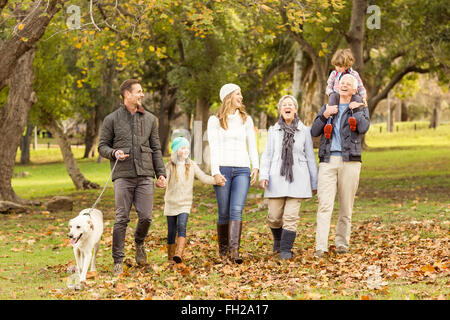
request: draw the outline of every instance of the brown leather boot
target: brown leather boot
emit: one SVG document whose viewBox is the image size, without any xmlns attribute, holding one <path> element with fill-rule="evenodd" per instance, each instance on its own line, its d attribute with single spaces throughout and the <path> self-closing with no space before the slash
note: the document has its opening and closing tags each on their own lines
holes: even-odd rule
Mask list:
<svg viewBox="0 0 450 320">
<path fill-rule="evenodd" d="M 136 250 L 135 257 L 136 262 L 138 265 L 142 265 L 146 264 L 147 260 L 147 257 L 145 249 L 144 243 L 139 244 L 135 243 Z"/>
<path fill-rule="evenodd" d="M 228 253 L 228 234 L 229 224 L 217 224 L 218 243 L 219 245 L 219 255 L 222 257 L 226 257 Z"/>
<path fill-rule="evenodd" d="M 174 258 L 176 248 L 176 244 L 167 244 L 168 256 L 168 260 L 173 263 L 174 262 L 173 260 L 173 256 Z"/>
<path fill-rule="evenodd" d="M 229 226 L 229 249 L 230 257 L 235 263 L 240 264 L 244 261 L 239 256 L 239 250 L 240 240 L 242 228 L 242 221 L 236 220 L 231 220 Z"/>
<path fill-rule="evenodd" d="M 182 261 L 183 252 L 185 247 L 186 242 L 186 238 L 184 237 L 177 237 L 175 255 L 173 256 L 173 260 L 177 263 L 181 263 Z"/>
</svg>

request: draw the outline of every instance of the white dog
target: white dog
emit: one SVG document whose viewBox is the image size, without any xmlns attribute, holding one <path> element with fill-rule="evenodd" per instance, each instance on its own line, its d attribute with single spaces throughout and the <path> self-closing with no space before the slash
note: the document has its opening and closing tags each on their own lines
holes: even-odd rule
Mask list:
<svg viewBox="0 0 450 320">
<path fill-rule="evenodd" d="M 96 269 L 95 261 L 103 231 L 103 219 L 102 212 L 96 209 L 85 209 L 80 212 L 78 216 L 69 221 L 69 227 L 70 231 L 68 236 L 73 247 L 77 268 L 80 275 L 80 281 L 86 281 L 86 276 L 90 263 L 91 265 L 91 271 L 95 271 Z"/>
</svg>

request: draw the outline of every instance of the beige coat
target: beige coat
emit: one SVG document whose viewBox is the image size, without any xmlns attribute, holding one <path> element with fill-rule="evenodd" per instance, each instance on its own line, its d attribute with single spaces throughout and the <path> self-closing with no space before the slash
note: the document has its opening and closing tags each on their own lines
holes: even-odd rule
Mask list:
<svg viewBox="0 0 450 320">
<path fill-rule="evenodd" d="M 215 184 L 215 181 L 213 177 L 206 174 L 200 169 L 196 163 L 189 159 L 187 161 L 190 165 L 188 176 L 186 178 L 186 163 L 178 164 L 176 162 L 176 153 L 173 153 L 171 159 L 166 165 L 166 170 L 168 183 L 166 188 L 165 197 L 164 215 L 169 216 L 174 216 L 183 213 L 190 213 L 193 199 L 193 191 L 194 179 L 195 177 L 205 184 Z M 176 164 L 176 177 L 173 164 Z"/>
</svg>

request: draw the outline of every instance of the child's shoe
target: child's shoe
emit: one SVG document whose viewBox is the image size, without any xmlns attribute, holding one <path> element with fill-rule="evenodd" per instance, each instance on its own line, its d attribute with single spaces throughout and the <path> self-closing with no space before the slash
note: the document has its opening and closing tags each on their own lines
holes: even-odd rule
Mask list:
<svg viewBox="0 0 450 320">
<path fill-rule="evenodd" d="M 181 263 L 183 260 L 183 254 L 186 243 L 186 237 L 177 237 L 175 255 L 173 256 L 173 260 L 177 263 Z"/>
<path fill-rule="evenodd" d="M 168 260 L 170 263 L 174 263 L 173 256 L 174 258 L 176 248 L 176 244 L 167 244 L 168 254 Z"/>
<path fill-rule="evenodd" d="M 352 117 L 351 116 L 348 120 L 351 132 L 352 131 L 356 131 L 357 126 L 357 122 L 356 118 Z"/>
<path fill-rule="evenodd" d="M 353 117 L 353 110 L 351 110 L 351 115 L 348 120 L 350 129 L 352 131 L 356 131 L 357 126 L 357 122 L 356 118 Z"/>
<path fill-rule="evenodd" d="M 333 132 L 333 127 L 331 123 L 331 121 L 332 117 L 330 116 L 327 122 L 327 123 L 324 128 L 324 135 L 326 139 L 330 139 L 331 138 L 332 130 Z"/>
</svg>

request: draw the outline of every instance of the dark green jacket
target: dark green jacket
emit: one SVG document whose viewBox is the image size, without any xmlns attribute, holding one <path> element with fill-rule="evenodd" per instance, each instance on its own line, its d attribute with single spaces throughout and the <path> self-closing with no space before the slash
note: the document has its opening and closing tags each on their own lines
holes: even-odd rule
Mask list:
<svg viewBox="0 0 450 320">
<path fill-rule="evenodd" d="M 133 116 L 122 103 L 119 108 L 110 114 L 104 119 L 100 134 L 100 138 L 98 150 L 101 156 L 110 159 L 111 170 L 115 162 L 114 152 L 120 149 L 130 156 L 123 161 L 119 160 L 113 173 L 112 180 L 119 178 L 131 178 L 139 176 L 149 176 L 153 177 L 166 176 L 165 168 L 162 156 L 156 117 L 141 107 Z"/>
</svg>

